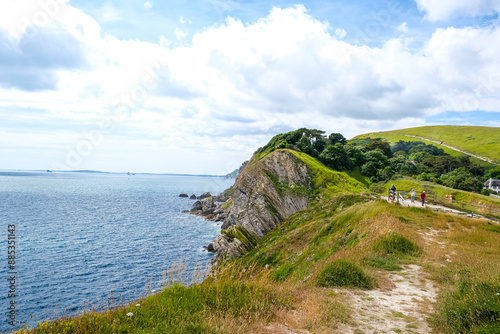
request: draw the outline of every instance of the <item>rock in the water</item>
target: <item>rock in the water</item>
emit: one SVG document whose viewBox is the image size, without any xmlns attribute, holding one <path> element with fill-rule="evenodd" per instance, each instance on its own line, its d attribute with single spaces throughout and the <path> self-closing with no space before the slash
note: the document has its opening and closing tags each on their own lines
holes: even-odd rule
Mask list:
<svg viewBox="0 0 500 334">
<path fill-rule="evenodd" d="M 192 213 L 199 211 L 203 210 L 202 209 L 202 203 L 201 201 L 197 201 L 193 204 L 193 208 L 191 210 Z"/>
<path fill-rule="evenodd" d="M 182 210 L 181 213 L 190 213 L 190 211 L 188 210 Z"/>
<path fill-rule="evenodd" d="M 214 253 L 215 251 L 213 243 L 211 243 L 206 247 L 208 248 L 206 248 L 208 252 L 210 252 Z"/>
<path fill-rule="evenodd" d="M 184 198 L 185 197 L 186 198 L 189 196 L 187 194 L 183 193 L 182 192 L 179 196 L 179 197 L 183 197 Z"/>
<path fill-rule="evenodd" d="M 195 196 L 194 194 L 189 197 L 191 199 L 197 199 L 196 194 Z"/>
</svg>

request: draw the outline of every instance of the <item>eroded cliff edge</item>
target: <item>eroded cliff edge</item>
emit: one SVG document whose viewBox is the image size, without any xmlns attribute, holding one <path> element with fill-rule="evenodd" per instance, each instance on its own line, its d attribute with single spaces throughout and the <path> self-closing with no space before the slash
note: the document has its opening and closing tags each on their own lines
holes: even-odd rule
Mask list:
<svg viewBox="0 0 500 334">
<path fill-rule="evenodd" d="M 224 205 L 224 221 L 221 234 L 217 238 L 213 244 L 216 254 L 212 262 L 216 262 L 222 258 L 229 259 L 234 258 L 255 247 L 260 239 L 279 224 L 282 220 L 294 213 L 307 207 L 315 194 L 312 171 L 303 161 L 287 150 L 277 150 L 261 159 L 254 156 L 237 178 L 231 191 L 231 195 Z"/>
</svg>

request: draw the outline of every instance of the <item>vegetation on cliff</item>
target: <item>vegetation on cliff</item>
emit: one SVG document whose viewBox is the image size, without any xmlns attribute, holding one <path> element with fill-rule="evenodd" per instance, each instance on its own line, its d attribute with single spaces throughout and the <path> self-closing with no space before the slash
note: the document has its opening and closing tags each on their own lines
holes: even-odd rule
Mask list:
<svg viewBox="0 0 500 334">
<path fill-rule="evenodd" d="M 378 172 L 392 166 L 391 159 L 409 159 L 407 155 L 432 152 L 444 157 L 439 149 L 428 145 L 400 143 L 403 153 L 395 154 L 388 142 L 370 140 L 358 145 L 350 144 L 338 133 L 326 137 L 322 131 L 301 129 L 294 132 L 277 136 L 267 145 L 259 150 L 238 178 L 232 190 L 231 198 L 224 206 L 237 223 L 224 229 L 220 237 L 229 243 L 239 240 L 239 257 L 220 262 L 203 281 L 195 280 L 188 286 L 179 282 L 168 286 L 160 292 L 106 312 L 89 312 L 77 317 L 42 323 L 30 333 L 278 333 L 294 332 L 315 333 L 378 332 L 439 333 L 497 333 L 500 326 L 500 226 L 491 222 L 417 208 L 402 207 L 377 198 L 366 186 L 372 183 L 361 168 L 351 167 L 354 163 L 359 167 L 372 161 Z M 399 188 L 422 186 L 424 181 L 407 178 L 394 181 Z M 483 200 L 489 197 L 457 190 L 460 196 Z M 446 194 L 451 189 L 430 183 L 424 183 Z M 416 146 L 421 151 L 411 152 Z"/>
</svg>

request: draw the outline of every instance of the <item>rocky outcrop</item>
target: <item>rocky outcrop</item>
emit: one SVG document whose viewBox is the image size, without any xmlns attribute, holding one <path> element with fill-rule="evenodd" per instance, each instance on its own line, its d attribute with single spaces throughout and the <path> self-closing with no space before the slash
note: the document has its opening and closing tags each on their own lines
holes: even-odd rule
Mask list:
<svg viewBox="0 0 500 334">
<path fill-rule="evenodd" d="M 314 188 L 312 182 L 312 174 L 307 165 L 290 152 L 285 150 L 278 150 L 260 160 L 255 156 L 246 166 L 239 175 L 231 191 L 231 197 L 224 204 L 224 217 L 223 230 L 214 243 L 216 254 L 213 261 L 215 262 L 222 258 L 227 259 L 233 258 L 254 247 L 252 242 L 246 242 L 239 237 L 243 237 L 249 240 L 248 234 L 257 241 L 274 228 L 284 219 L 297 211 L 305 209 L 314 193 Z M 239 231 L 239 233 L 232 233 L 228 238 L 227 231 Z"/>
<path fill-rule="evenodd" d="M 193 194 L 189 197 L 189 199 L 196 200 L 197 198 L 197 196 Z"/>
<path fill-rule="evenodd" d="M 186 198 L 189 196 L 187 194 L 183 193 L 182 192 L 179 196 L 179 197 L 183 197 L 184 198 L 185 197 Z"/>
</svg>

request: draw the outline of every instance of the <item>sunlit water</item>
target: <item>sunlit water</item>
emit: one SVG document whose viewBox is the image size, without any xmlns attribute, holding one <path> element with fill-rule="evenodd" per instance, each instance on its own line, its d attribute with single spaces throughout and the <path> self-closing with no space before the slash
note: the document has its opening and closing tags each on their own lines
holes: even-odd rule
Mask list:
<svg viewBox="0 0 500 334">
<path fill-rule="evenodd" d="M 215 195 L 230 187 L 234 181 L 221 178 L 177 176 L 69 173 L 0 172 L 0 258 L 2 271 L 0 282 L 0 303 L 4 316 L 0 321 L 0 331 L 15 329 L 6 322 L 10 300 L 15 299 L 17 314 L 15 319 L 35 326 L 37 321 L 78 312 L 84 307 L 89 309 L 89 303 L 95 306 L 106 306 L 110 303 L 135 299 L 150 289 L 160 289 L 163 270 L 182 259 L 187 266 L 188 277 L 196 264 L 206 264 L 213 256 L 202 249 L 219 234 L 220 225 L 180 212 L 191 208 L 193 201 L 186 198 L 178 198 L 179 193 L 199 194 L 208 191 Z M 15 284 L 16 298 L 8 298 L 9 286 L 9 271 L 7 254 L 8 228 L 11 224 L 15 225 L 16 255 L 15 264 L 16 280 Z"/>
</svg>

